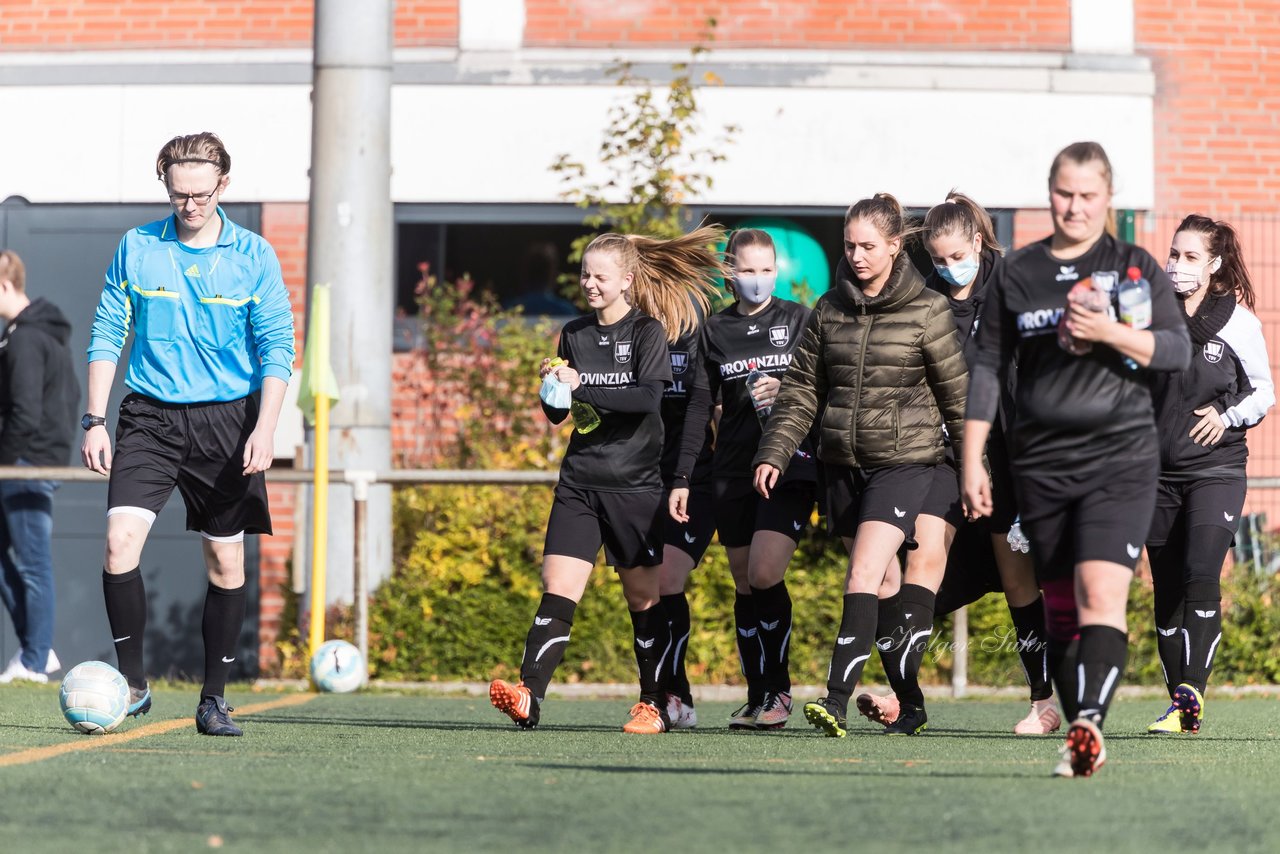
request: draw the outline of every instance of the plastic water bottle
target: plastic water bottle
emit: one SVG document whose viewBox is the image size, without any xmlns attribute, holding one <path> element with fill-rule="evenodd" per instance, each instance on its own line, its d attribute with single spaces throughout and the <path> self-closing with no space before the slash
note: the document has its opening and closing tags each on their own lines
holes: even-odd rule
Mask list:
<svg viewBox="0 0 1280 854">
<path fill-rule="evenodd" d="M 570 406 L 570 415 L 576 431 L 582 434 L 587 434 L 598 428 L 601 423 L 601 419 L 594 407 L 585 402 L 574 400 Z M 562 359 L 558 357 L 551 359 L 549 366 L 552 370 L 567 363 Z"/>
<path fill-rule="evenodd" d="M 1089 280 L 1085 280 L 1072 287 L 1067 296 L 1067 307 L 1073 304 L 1081 305 L 1090 310 L 1101 312 L 1107 311 L 1110 304 L 1110 289 L 1105 287 L 1105 283 Z M 1066 325 L 1067 313 L 1065 309 L 1058 325 L 1058 342 L 1062 348 L 1073 355 L 1080 356 L 1092 352 L 1092 342 L 1076 340 L 1068 331 Z"/>
<path fill-rule="evenodd" d="M 1121 321 L 1135 329 L 1148 329 L 1152 322 L 1152 300 L 1150 283 L 1143 277 L 1140 268 L 1130 267 L 1127 271 L 1127 278 L 1119 287 L 1119 312 Z"/>
<path fill-rule="evenodd" d="M 1023 532 L 1020 523 L 1020 517 L 1016 517 L 1007 535 L 1007 541 L 1012 551 L 1027 554 L 1030 550 L 1030 542 Z"/>
<path fill-rule="evenodd" d="M 1119 314 L 1121 322 L 1135 329 L 1148 329 L 1152 322 L 1152 303 L 1150 282 L 1143 277 L 1140 268 L 1130 267 L 1127 271 L 1127 277 L 1118 290 Z M 1137 370 L 1139 366 L 1133 359 L 1126 357 L 1123 362 L 1131 370 Z"/>
<path fill-rule="evenodd" d="M 749 372 L 746 379 L 748 393 L 751 398 L 756 415 L 762 428 L 770 414 L 771 406 L 762 404 L 755 396 L 754 387 L 757 382 L 767 376 L 758 370 L 756 361 L 751 359 L 748 363 Z"/>
</svg>

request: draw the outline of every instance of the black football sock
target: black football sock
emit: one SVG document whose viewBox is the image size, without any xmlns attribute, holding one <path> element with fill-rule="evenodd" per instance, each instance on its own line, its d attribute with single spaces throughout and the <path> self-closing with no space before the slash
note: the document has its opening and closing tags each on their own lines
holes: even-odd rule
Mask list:
<svg viewBox="0 0 1280 854">
<path fill-rule="evenodd" d="M 753 707 L 760 705 L 763 701 L 766 688 L 764 681 L 764 653 L 759 640 L 758 624 L 753 598 L 750 594 L 735 593 L 734 610 L 735 631 L 742 670 L 747 683 L 748 693 L 748 704 Z"/>
<path fill-rule="evenodd" d="M 899 634 L 903 639 L 900 648 L 894 652 L 891 684 L 901 703 L 923 708 L 924 699 L 918 680 L 918 674 L 932 631 L 935 596 L 933 592 L 919 585 L 904 584 L 901 589 L 901 602 L 902 628 Z"/>
<path fill-rule="evenodd" d="M 1192 581 L 1186 587 L 1186 602 L 1182 630 L 1185 634 L 1187 655 L 1183 665 L 1182 681 L 1193 686 L 1203 694 L 1206 689 L 1214 658 L 1222 636 L 1221 598 L 1220 584 L 1216 579 L 1211 581 Z"/>
<path fill-rule="evenodd" d="M 1081 682 L 1080 707 L 1076 715 L 1091 721 L 1101 727 L 1110 704 L 1119 687 L 1127 660 L 1128 642 L 1126 633 L 1116 628 L 1102 625 L 1081 625 L 1077 664 L 1078 678 Z"/>
<path fill-rule="evenodd" d="M 769 691 L 780 693 L 791 693 L 791 684 L 789 670 L 789 643 L 792 627 L 792 603 L 784 580 L 768 588 L 751 588 L 758 624 L 760 642 L 764 652 L 764 680 Z"/>
<path fill-rule="evenodd" d="M 666 701 L 661 682 L 662 672 L 671 654 L 672 639 L 666 613 L 658 603 L 645 611 L 630 611 L 634 635 L 634 646 L 641 690 L 640 699 L 649 703 L 665 711 Z"/>
<path fill-rule="evenodd" d="M 1077 663 L 1079 648 L 1079 638 L 1063 639 L 1050 635 L 1047 650 L 1049 672 L 1061 706 L 1064 718 L 1068 721 L 1073 721 L 1078 716 L 1079 704 L 1079 687 L 1077 675 Z"/>
<path fill-rule="evenodd" d="M 892 690 L 897 694 L 899 684 L 893 664 L 900 653 L 905 639 L 902 633 L 901 590 L 889 597 L 878 599 L 877 610 L 876 644 L 884 672 Z"/>
<path fill-rule="evenodd" d="M 528 687 L 533 697 L 540 702 L 544 699 L 551 679 L 562 658 L 570 637 L 576 604 L 572 599 L 544 592 L 526 639 L 520 673 L 523 684 Z"/>
<path fill-rule="evenodd" d="M 1175 687 L 1183 681 L 1184 646 L 1182 633 L 1184 614 L 1183 544 L 1180 538 L 1176 543 L 1147 548 L 1152 574 L 1157 651 L 1162 665 L 1167 690 L 1171 698 Z"/>
<path fill-rule="evenodd" d="M 222 588 L 210 583 L 207 589 L 203 612 L 202 631 L 204 646 L 205 673 L 201 696 L 223 696 L 231 666 L 238 656 L 238 643 L 246 611 L 246 589 L 244 584 L 237 588 L 231 589 Z"/>
<path fill-rule="evenodd" d="M 143 689 L 147 683 L 144 664 L 144 636 L 147 619 L 147 602 L 143 580 L 139 568 L 124 573 L 113 575 L 103 571 L 103 589 L 108 619 L 112 634 L 119 669 L 132 688 Z"/>
<path fill-rule="evenodd" d="M 1042 598 L 1038 597 L 1035 601 L 1025 606 L 1009 608 L 1015 631 L 1018 654 L 1027 678 L 1030 691 L 1030 698 L 1033 702 L 1048 699 L 1053 693 L 1049 672 L 1047 651 L 1048 647 L 1045 625 L 1044 603 Z"/>
<path fill-rule="evenodd" d="M 875 593 L 854 593 L 843 596 L 843 608 L 840 627 L 834 644 L 827 682 L 827 696 L 845 710 L 874 644 L 878 607 Z"/>
<path fill-rule="evenodd" d="M 673 652 L 670 666 L 666 671 L 668 678 L 668 690 L 675 694 L 687 705 L 692 705 L 693 702 L 685 665 L 688 638 L 691 632 L 691 623 L 689 606 L 685 592 L 661 596 L 661 601 L 668 620 L 673 642 Z"/>
</svg>

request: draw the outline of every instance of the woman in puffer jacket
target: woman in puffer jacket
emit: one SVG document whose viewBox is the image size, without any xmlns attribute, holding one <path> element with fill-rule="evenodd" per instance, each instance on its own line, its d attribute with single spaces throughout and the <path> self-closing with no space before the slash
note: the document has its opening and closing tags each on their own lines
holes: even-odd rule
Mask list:
<svg viewBox="0 0 1280 854">
<path fill-rule="evenodd" d="M 915 522 L 939 464 L 945 460 L 944 423 L 954 442 L 960 442 L 968 376 L 956 326 L 946 297 L 929 289 L 903 249 L 910 235 L 900 203 L 883 193 L 851 205 L 844 220 L 844 256 L 837 266 L 836 285 L 817 302 L 784 378 L 754 462 L 756 489 L 767 497 L 821 411 L 818 457 L 826 464 L 829 531 L 841 537 L 850 554 L 841 622 L 834 646 L 825 697 L 804 706 L 805 718 L 830 737 L 844 737 L 848 703 L 873 646 L 878 616 L 877 592 L 898 549 L 913 535 Z"/>
</svg>

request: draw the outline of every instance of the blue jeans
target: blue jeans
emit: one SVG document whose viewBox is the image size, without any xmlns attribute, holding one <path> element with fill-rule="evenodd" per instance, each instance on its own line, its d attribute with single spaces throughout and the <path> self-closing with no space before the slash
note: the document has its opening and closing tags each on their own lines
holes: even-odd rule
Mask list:
<svg viewBox="0 0 1280 854">
<path fill-rule="evenodd" d="M 22 663 L 29 670 L 44 674 L 53 637 L 55 597 L 52 556 L 52 520 L 53 494 L 59 484 L 48 480 L 0 480 L 0 598 L 9 612 L 22 648 Z"/>
</svg>

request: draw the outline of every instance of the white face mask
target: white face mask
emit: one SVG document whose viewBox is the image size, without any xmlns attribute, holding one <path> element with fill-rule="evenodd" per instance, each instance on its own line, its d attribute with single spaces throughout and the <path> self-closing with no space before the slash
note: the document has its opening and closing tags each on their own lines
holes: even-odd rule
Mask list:
<svg viewBox="0 0 1280 854">
<path fill-rule="evenodd" d="M 1191 266 L 1180 264 L 1171 260 L 1167 264 L 1165 270 L 1172 280 L 1176 293 L 1181 296 L 1188 296 L 1194 293 L 1208 281 L 1209 277 L 1221 268 L 1221 257 L 1215 257 L 1203 266 Z"/>
<path fill-rule="evenodd" d="M 776 281 L 776 273 L 753 275 L 734 274 L 734 287 L 736 295 L 745 302 L 752 305 L 761 305 L 769 299 L 774 289 Z"/>
</svg>

